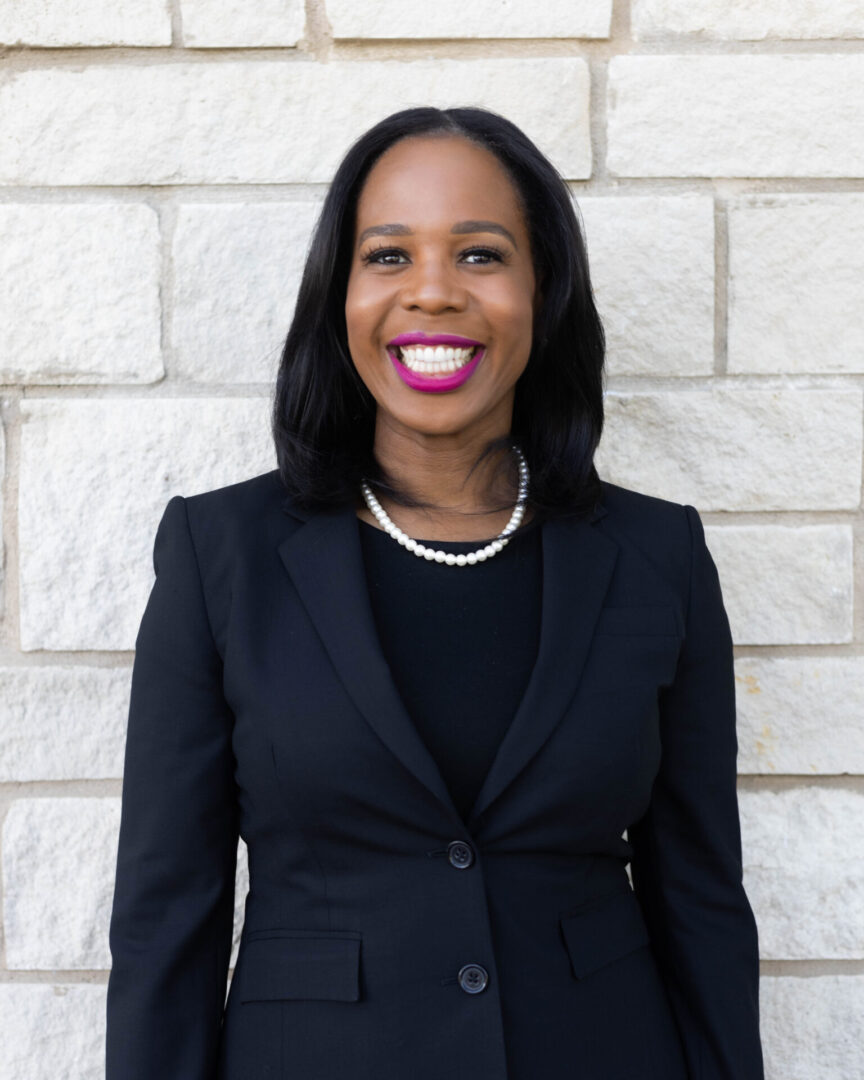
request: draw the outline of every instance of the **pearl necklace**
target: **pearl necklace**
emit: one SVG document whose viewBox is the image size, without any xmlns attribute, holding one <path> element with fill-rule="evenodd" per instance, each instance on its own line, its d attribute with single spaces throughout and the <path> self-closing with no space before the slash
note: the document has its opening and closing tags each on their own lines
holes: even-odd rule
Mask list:
<svg viewBox="0 0 864 1080">
<path fill-rule="evenodd" d="M 361 490 L 368 507 L 384 530 L 403 547 L 420 557 L 448 565 L 465 566 L 482 562 L 500 552 L 509 541 L 510 534 L 519 527 L 525 510 L 529 481 L 529 470 L 521 449 L 515 446 L 513 448 L 519 459 L 520 480 L 517 501 L 512 515 L 505 529 L 489 544 L 475 551 L 457 554 L 427 547 L 410 537 L 397 527 L 387 514 L 365 480 L 361 481 Z"/>
</svg>

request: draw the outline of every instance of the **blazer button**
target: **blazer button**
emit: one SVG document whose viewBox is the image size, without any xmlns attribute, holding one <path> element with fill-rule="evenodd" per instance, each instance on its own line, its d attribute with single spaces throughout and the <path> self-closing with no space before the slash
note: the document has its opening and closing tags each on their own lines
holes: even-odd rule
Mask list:
<svg viewBox="0 0 864 1080">
<path fill-rule="evenodd" d="M 455 868 L 466 868 L 471 866 L 474 861 L 474 854 L 470 845 L 463 841 L 459 840 L 454 840 L 449 843 L 447 849 L 449 861 Z"/>
<path fill-rule="evenodd" d="M 485 968 L 478 964 L 470 963 L 463 966 L 458 973 L 458 981 L 461 988 L 468 993 L 478 993 L 486 988 L 488 981 L 488 974 Z"/>
</svg>

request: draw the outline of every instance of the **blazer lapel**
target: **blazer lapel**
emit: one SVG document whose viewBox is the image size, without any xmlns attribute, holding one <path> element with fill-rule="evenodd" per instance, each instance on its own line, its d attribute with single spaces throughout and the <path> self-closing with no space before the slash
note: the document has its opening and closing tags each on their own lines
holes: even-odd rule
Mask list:
<svg viewBox="0 0 864 1080">
<path fill-rule="evenodd" d="M 343 684 L 371 727 L 410 772 L 442 802 L 457 821 L 461 820 L 442 775 L 410 717 L 395 684 L 379 641 L 366 580 L 355 509 L 350 506 L 306 515 L 291 508 L 290 512 L 305 518 L 307 523 L 278 545 L 279 554 L 287 570 Z"/>
<path fill-rule="evenodd" d="M 467 823 L 469 828 L 490 804 L 518 775 L 542 746 L 562 719 L 578 686 L 618 553 L 618 544 L 594 528 L 594 523 L 607 512 L 602 507 L 590 520 L 574 521 L 552 519 L 542 524 L 543 579 L 541 627 L 537 658 L 525 691 L 514 717 L 504 736 L 473 806 Z"/>
<path fill-rule="evenodd" d="M 607 512 L 601 505 L 590 519 L 577 522 L 554 518 L 542 524 L 543 582 L 541 629 L 537 659 L 523 697 L 500 745 L 466 822 L 461 819 L 437 765 L 418 732 L 397 689 L 379 641 L 366 582 L 356 514 L 351 505 L 314 513 L 302 511 L 285 499 L 284 510 L 306 523 L 278 545 L 279 554 L 344 686 L 372 728 L 409 771 L 442 803 L 453 819 L 469 830 L 489 804 L 512 782 L 549 737 L 575 694 L 618 552 L 618 544 L 592 527 Z"/>
</svg>

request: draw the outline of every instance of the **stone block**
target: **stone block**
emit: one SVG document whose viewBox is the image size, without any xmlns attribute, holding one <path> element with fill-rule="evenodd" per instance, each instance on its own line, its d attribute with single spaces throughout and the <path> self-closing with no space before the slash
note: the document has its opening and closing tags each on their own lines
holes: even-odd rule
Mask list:
<svg viewBox="0 0 864 1080">
<path fill-rule="evenodd" d="M 735 665 L 739 744 L 738 772 L 742 773 L 811 775 L 826 774 L 864 774 L 864 656 L 749 656 L 736 658 Z"/>
<path fill-rule="evenodd" d="M 40 665 L 3 666 L 0 670 L 0 782 L 120 778 L 123 770 L 123 747 L 128 710 L 131 670 L 128 666 L 114 667 L 67 665 L 48 666 Z"/>
<path fill-rule="evenodd" d="M 852 531 L 848 525 L 705 525 L 706 541 L 717 566 L 735 644 L 741 645 L 810 644 L 848 643 L 852 641 L 853 591 Z"/>
<path fill-rule="evenodd" d="M 335 39 L 405 39 L 428 38 L 478 39 L 503 38 L 607 38 L 610 33 L 612 0 L 546 0 L 542 5 L 526 0 L 477 0 L 467 5 L 461 0 L 438 0 L 432 14 L 428 6 L 416 0 L 377 0 L 373 3 L 359 3 L 355 0 L 327 0 L 327 15 Z"/>
<path fill-rule="evenodd" d="M 117 798 L 71 797 L 22 798 L 13 801 L 3 822 L 2 841 L 3 902 L 6 966 L 11 970 L 61 970 L 110 968 L 110 956 L 107 931 L 112 901 L 120 802 Z"/>
<path fill-rule="evenodd" d="M 311 233 L 320 208 L 320 202 L 267 202 L 245 204 L 186 204 L 180 207 L 173 243 L 174 285 L 172 335 L 176 374 L 185 381 L 234 384 L 253 383 L 275 384 L 282 346 L 291 321 Z"/>
<path fill-rule="evenodd" d="M 277 467 L 270 430 L 270 399 L 266 398 L 34 398 L 21 401 L 22 430 L 19 493 L 20 595 L 21 649 L 132 650 L 154 576 L 152 555 L 157 525 L 167 502 L 174 494 L 191 495 L 246 479 Z"/>
<path fill-rule="evenodd" d="M 0 44 L 46 47 L 127 45 L 132 46 L 166 46 L 171 44 L 171 18 L 167 0 L 137 0 L 133 2 L 107 4 L 99 0 L 66 0 L 52 3 L 45 0 L 9 0 L 0 6 Z"/>
<path fill-rule="evenodd" d="M 861 1033 L 861 1019 L 864 1014 L 864 977 L 860 974 L 823 974 L 804 976 L 763 976 L 760 982 L 761 1031 L 765 1057 L 765 1080 L 848 1080 L 861 1075 L 864 1067 Z"/>
<path fill-rule="evenodd" d="M 295 46 L 302 38 L 305 27 L 305 0 L 255 0 L 254 4 L 245 0 L 180 0 L 184 46 L 197 48 L 220 47 L 262 47 Z"/>
<path fill-rule="evenodd" d="M 0 206 L 0 277 L 4 282 L 0 304 L 5 341 L 0 362 L 0 381 L 8 383 L 57 384 L 153 383 L 164 375 L 160 338 L 160 240 L 157 213 L 147 205 L 127 203 L 62 203 L 8 203 Z"/>
<path fill-rule="evenodd" d="M 758 923 L 761 958 L 775 960 L 830 959 L 864 960 L 864 834 L 860 826 L 864 809 L 864 793 L 842 788 L 804 787 L 780 791 L 742 791 L 739 796 L 744 864 L 744 883 Z"/>
<path fill-rule="evenodd" d="M 864 38 L 864 4 L 859 0 L 832 0 L 827 4 L 812 0 L 747 0 L 731 3 L 727 0 L 633 0 L 631 15 L 633 35 L 638 40 L 649 40 L 675 35 L 691 35 L 702 40 L 718 40 L 815 39 Z"/>
<path fill-rule="evenodd" d="M 864 54 L 836 51 L 832 53 L 755 54 L 618 55 L 610 59 L 608 71 L 608 168 L 614 176 L 665 177 L 826 177 L 864 177 L 864 141 L 859 137 Z"/>
<path fill-rule="evenodd" d="M 607 336 L 607 363 L 609 375 L 710 376 L 714 366 L 714 201 L 704 196 L 623 196 L 578 198 L 578 205 L 584 221 L 593 291 Z"/>
<path fill-rule="evenodd" d="M 862 442 L 862 395 L 858 389 L 743 389 L 720 387 L 711 390 L 657 391 L 642 393 L 606 393 L 606 425 L 597 456 L 598 468 L 607 480 L 658 496 L 696 505 L 702 510 L 855 510 L 860 505 Z"/>
<path fill-rule="evenodd" d="M 822 195 L 745 197 L 729 204 L 729 305 L 728 370 L 732 373 L 864 373 L 864 316 L 860 297 L 864 266 L 864 195 L 839 193 Z"/>
<path fill-rule="evenodd" d="M 0 185 L 128 185 L 274 183 L 329 183 L 341 158 L 361 132 L 393 112 L 419 103 L 448 107 L 471 104 L 493 108 L 523 128 L 569 180 L 591 175 L 588 64 L 579 57 L 506 57 L 477 60 L 437 59 L 314 62 L 310 59 L 292 57 L 272 60 L 221 60 L 208 63 L 90 64 L 82 69 L 39 67 L 15 72 L 0 82 Z"/>
<path fill-rule="evenodd" d="M 0 1028 L 3 1032 L 3 1052 L 0 1056 L 0 1080 L 104 1080 L 105 1068 L 106 993 L 104 985 L 61 981 L 52 983 L 0 982 Z"/>
</svg>

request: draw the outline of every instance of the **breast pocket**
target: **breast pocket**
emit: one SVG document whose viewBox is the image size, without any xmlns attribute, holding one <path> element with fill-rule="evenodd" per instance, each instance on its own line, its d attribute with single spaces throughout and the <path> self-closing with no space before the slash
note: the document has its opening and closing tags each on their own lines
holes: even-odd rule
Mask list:
<svg viewBox="0 0 864 1080">
<path fill-rule="evenodd" d="M 634 703 L 653 700 L 659 689 L 670 684 L 674 679 L 679 654 L 683 639 L 683 619 L 679 610 L 672 605 L 648 605 L 644 606 L 611 606 L 603 609 L 596 622 L 589 660 L 583 681 L 583 692 L 587 695 L 596 694 L 630 700 Z"/>
<path fill-rule="evenodd" d="M 241 1003 L 293 999 L 354 1002 L 360 1000 L 360 955 L 362 935 L 358 932 L 309 930 L 276 928 L 251 931 L 245 937 L 236 971 L 237 989 Z"/>
<path fill-rule="evenodd" d="M 595 630 L 595 635 L 682 637 L 683 627 L 680 614 L 674 607 L 667 605 L 650 605 L 646 606 L 612 606 L 602 609 Z"/>
</svg>

